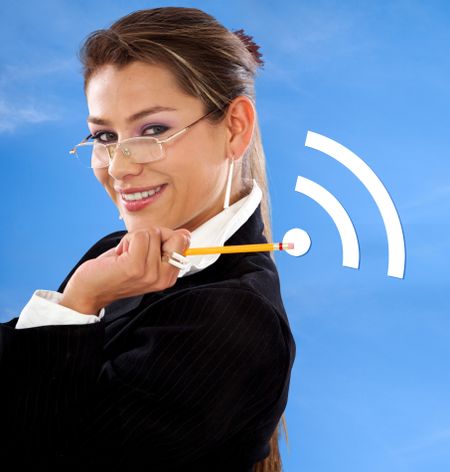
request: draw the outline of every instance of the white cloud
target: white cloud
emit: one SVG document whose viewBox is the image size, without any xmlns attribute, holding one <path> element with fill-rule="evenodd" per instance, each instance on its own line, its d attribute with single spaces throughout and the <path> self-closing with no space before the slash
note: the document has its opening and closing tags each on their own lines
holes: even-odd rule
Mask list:
<svg viewBox="0 0 450 472">
<path fill-rule="evenodd" d="M 59 74 L 74 73 L 78 72 L 79 65 L 74 58 L 66 58 L 64 59 L 58 59 L 45 63 L 40 62 L 35 64 L 7 64 L 2 67 L 0 75 L 0 87 L 7 87 L 20 81 L 36 80 L 40 77 L 50 76 L 54 78 L 55 74 Z"/>
<path fill-rule="evenodd" d="M 48 97 L 42 98 L 38 96 L 36 89 L 42 81 L 54 82 L 56 80 L 60 80 L 62 76 L 75 73 L 77 67 L 75 60 L 71 59 L 55 59 L 45 63 L 41 62 L 28 64 L 5 64 L 0 71 L 0 133 L 11 133 L 26 125 L 58 120 L 62 115 L 57 104 L 51 104 Z M 47 84 L 45 89 L 49 88 Z"/>
<path fill-rule="evenodd" d="M 19 126 L 23 126 L 29 124 L 33 124 L 56 120 L 60 117 L 58 112 L 47 106 L 35 104 L 29 104 L 18 102 L 8 102 L 1 98 L 0 99 L 0 133 L 9 132 L 14 132 Z"/>
</svg>

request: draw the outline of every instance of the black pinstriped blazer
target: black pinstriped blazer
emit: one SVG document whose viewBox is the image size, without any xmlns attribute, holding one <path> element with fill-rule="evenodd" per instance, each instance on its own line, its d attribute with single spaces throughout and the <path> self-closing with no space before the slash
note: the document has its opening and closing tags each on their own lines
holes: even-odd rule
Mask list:
<svg viewBox="0 0 450 472">
<path fill-rule="evenodd" d="M 251 471 L 252 465 L 270 454 L 268 442 L 286 406 L 291 372 L 296 348 L 282 301 L 276 267 L 267 252 L 221 255 L 215 263 L 198 273 L 179 278 L 174 286 L 162 291 L 118 300 L 107 306 L 104 318 L 98 323 L 78 325 L 53 325 L 14 330 L 18 317 L 0 325 L 0 395 L 1 420 L 0 456 L 3 462 L 11 459 L 14 465 L 43 465 L 47 471 L 62 467 L 67 470 L 216 471 Z M 266 243 L 259 205 L 252 216 L 225 244 Z M 61 293 L 78 265 L 118 244 L 126 231 L 117 231 L 101 239 L 89 249 L 58 288 Z"/>
</svg>

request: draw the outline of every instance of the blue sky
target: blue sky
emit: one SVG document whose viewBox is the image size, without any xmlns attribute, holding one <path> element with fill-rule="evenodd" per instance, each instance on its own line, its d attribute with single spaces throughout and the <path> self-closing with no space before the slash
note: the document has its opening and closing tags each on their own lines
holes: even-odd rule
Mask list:
<svg viewBox="0 0 450 472">
<path fill-rule="evenodd" d="M 0 150 L 3 167 L 4 198 L 1 210 L 2 229 L 0 244 L 0 320 L 5 321 L 18 315 L 36 288 L 55 290 L 79 258 L 99 237 L 124 228 L 110 199 L 93 176 L 71 162 L 67 150 L 86 135 L 86 107 L 76 52 L 87 34 L 134 10 L 168 5 L 201 7 L 231 29 L 244 28 L 260 46 L 266 65 L 256 78 L 256 98 L 267 162 L 272 203 L 274 240 L 280 240 L 288 229 L 299 226 L 309 232 L 313 244 L 308 254 L 298 259 L 281 253 L 276 255 L 285 303 L 298 348 L 286 414 L 290 449 L 280 440 L 286 472 L 414 472 L 445 471 L 450 465 L 450 385 L 447 366 L 450 355 L 450 325 L 448 268 L 450 261 L 450 112 L 450 2 L 444 1 L 393 0 L 389 1 L 286 1 L 281 4 L 265 1 L 187 2 L 46 1 L 3 4 L 0 21 Z M 387 277 L 387 240 L 380 213 L 364 186 L 346 169 L 331 158 L 304 146 L 308 129 L 330 137 L 357 153 L 383 181 L 397 208 L 405 236 L 407 260 L 404 280 Z M 297 175 L 311 179 L 331 191 L 346 208 L 357 230 L 361 253 L 360 270 L 343 267 L 341 243 L 334 223 L 317 203 L 294 191 Z"/>
</svg>

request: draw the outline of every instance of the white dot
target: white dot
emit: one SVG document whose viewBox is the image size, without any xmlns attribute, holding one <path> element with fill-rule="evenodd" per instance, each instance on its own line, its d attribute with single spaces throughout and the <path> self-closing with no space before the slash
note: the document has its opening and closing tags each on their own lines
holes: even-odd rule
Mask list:
<svg viewBox="0 0 450 472">
<path fill-rule="evenodd" d="M 284 251 L 293 256 L 300 256 L 304 255 L 309 251 L 311 244 L 311 240 L 307 232 L 301 229 L 297 228 L 292 228 L 286 232 L 283 238 L 283 244 L 294 243 L 294 249 L 287 249 Z"/>
</svg>

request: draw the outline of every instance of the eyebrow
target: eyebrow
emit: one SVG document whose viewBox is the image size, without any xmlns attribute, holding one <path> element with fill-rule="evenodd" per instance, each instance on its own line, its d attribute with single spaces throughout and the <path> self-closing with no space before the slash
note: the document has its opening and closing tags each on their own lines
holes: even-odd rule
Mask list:
<svg viewBox="0 0 450 472">
<path fill-rule="evenodd" d="M 131 123 L 138 120 L 143 117 L 152 114 L 163 111 L 177 111 L 177 109 L 170 107 L 156 105 L 152 107 L 142 110 L 132 115 L 126 119 L 126 123 Z M 110 124 L 109 120 L 104 119 L 97 117 L 88 115 L 87 122 L 88 122 L 100 125 L 108 125 Z"/>
</svg>

